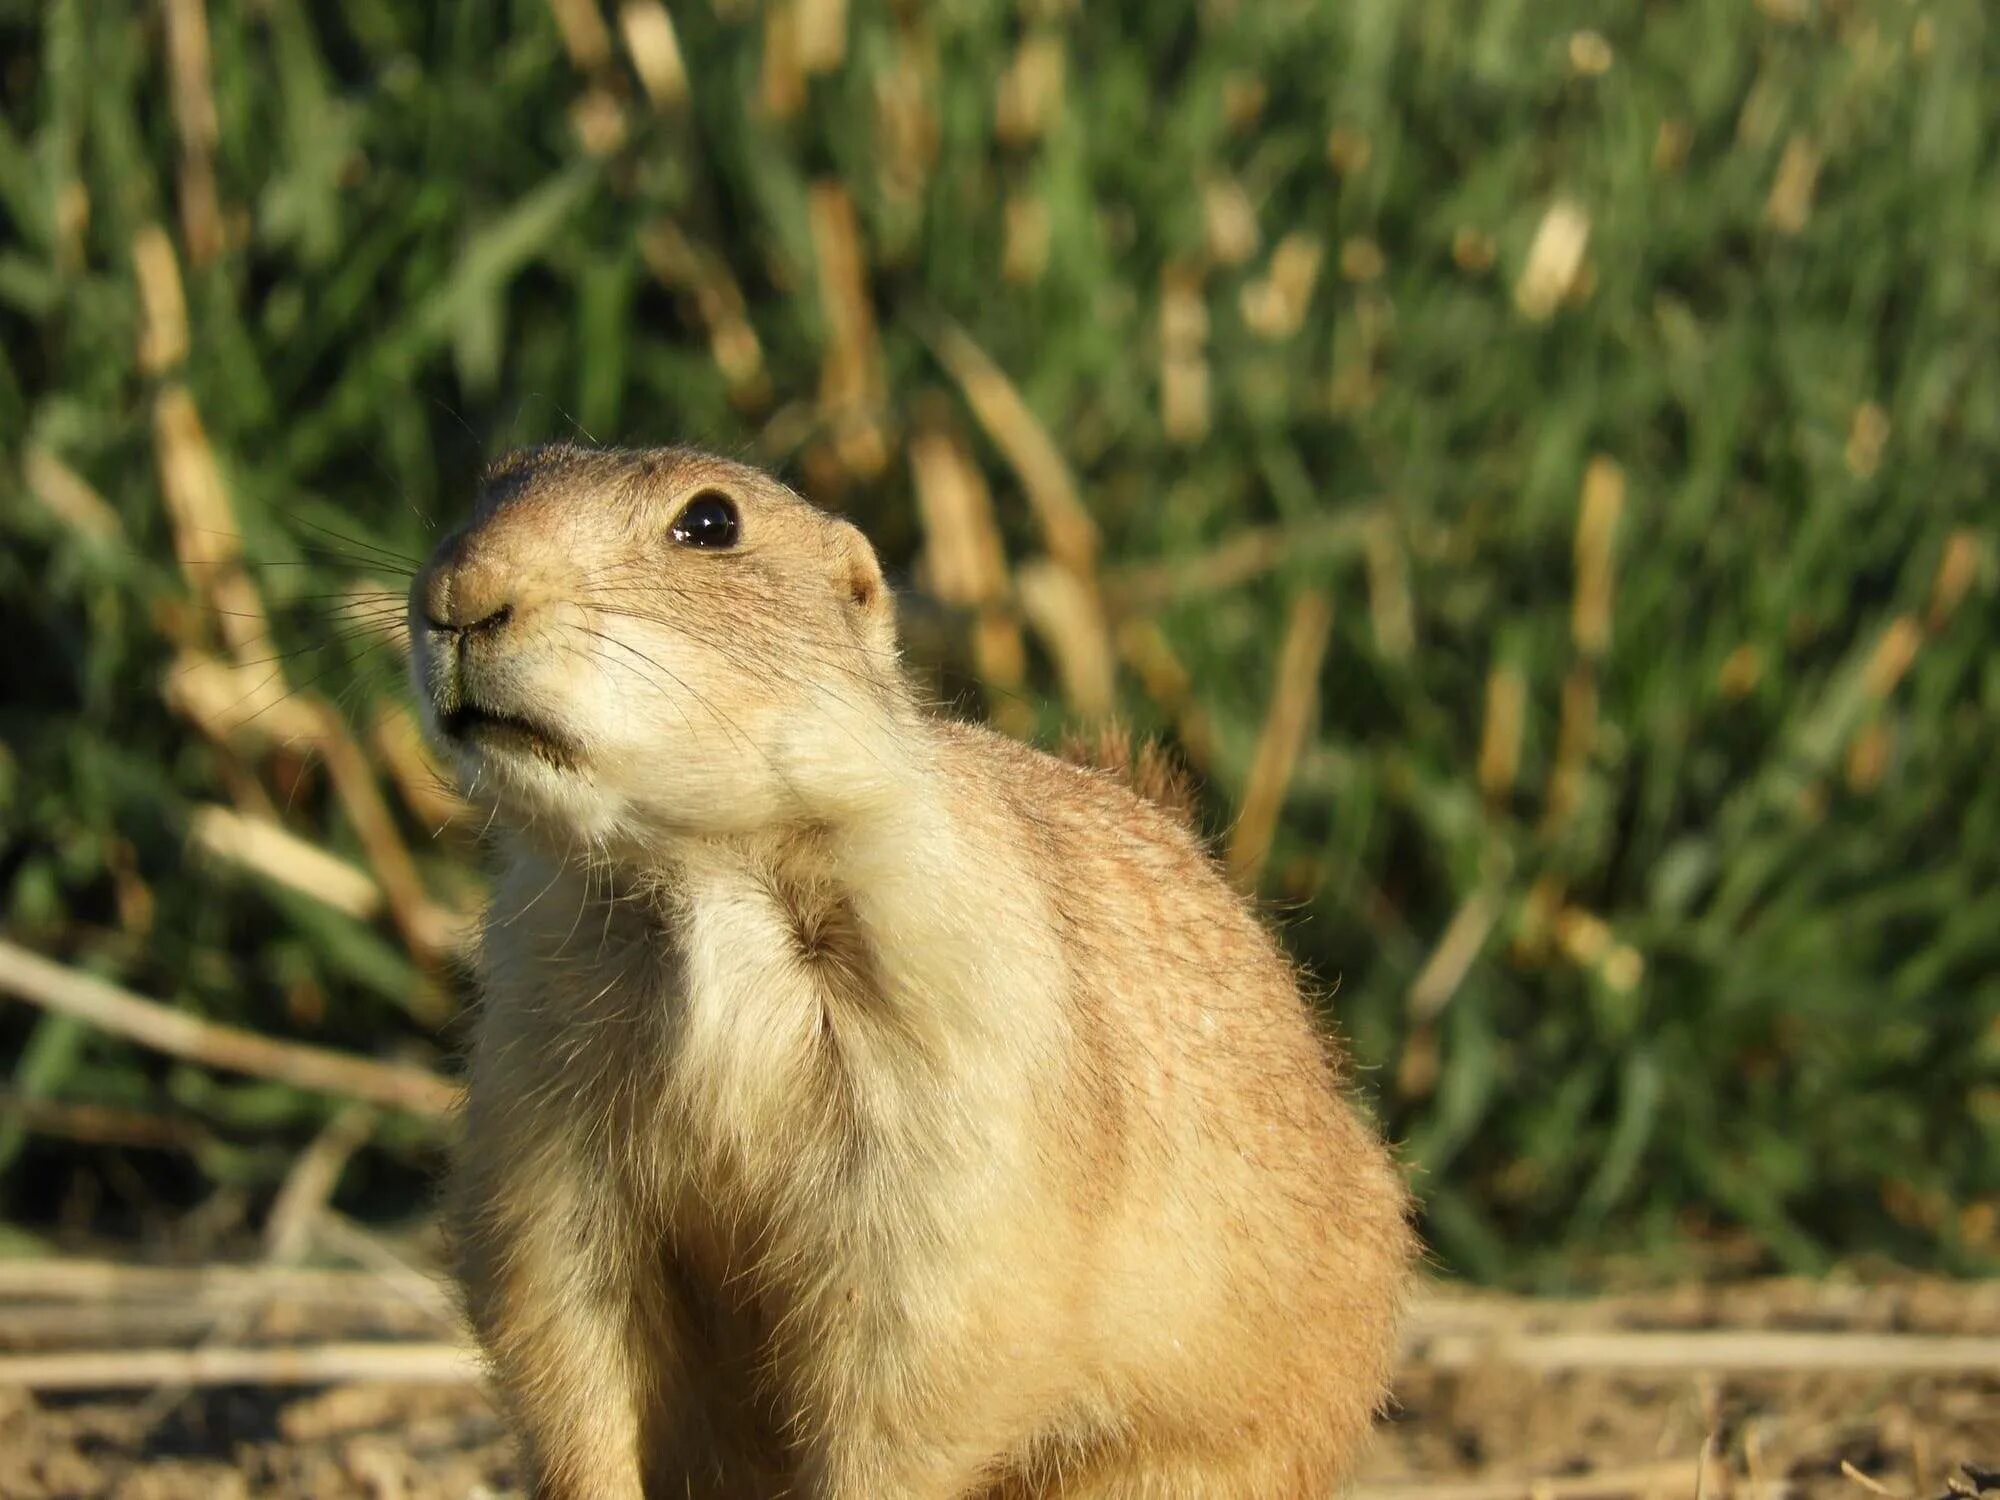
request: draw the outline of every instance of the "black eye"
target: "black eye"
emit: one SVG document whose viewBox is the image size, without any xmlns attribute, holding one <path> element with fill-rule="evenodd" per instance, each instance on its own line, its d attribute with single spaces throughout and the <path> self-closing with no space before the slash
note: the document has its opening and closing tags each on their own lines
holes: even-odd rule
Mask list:
<svg viewBox="0 0 2000 1500">
<path fill-rule="evenodd" d="M 682 511 L 671 528 L 671 536 L 678 545 L 701 548 L 726 548 L 735 545 L 739 532 L 739 521 L 735 505 L 720 492 L 708 491 L 695 496 Z"/>
</svg>

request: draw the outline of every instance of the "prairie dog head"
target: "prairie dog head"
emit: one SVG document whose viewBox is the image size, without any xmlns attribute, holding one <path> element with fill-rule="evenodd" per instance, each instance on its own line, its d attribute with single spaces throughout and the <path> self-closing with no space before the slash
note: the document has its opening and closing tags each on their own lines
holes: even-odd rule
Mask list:
<svg viewBox="0 0 2000 1500">
<path fill-rule="evenodd" d="M 896 664 L 892 607 L 875 554 L 862 534 L 753 468 L 689 450 L 609 451 L 557 446 L 512 453 L 487 470 L 472 519 L 442 542 L 414 581 L 409 602 L 413 673 L 427 728 L 453 759 L 467 788 L 508 822 L 565 843 L 580 838 L 602 848 L 664 836 L 749 833 L 789 821 L 824 820 L 877 795 L 905 698 Z"/>
</svg>

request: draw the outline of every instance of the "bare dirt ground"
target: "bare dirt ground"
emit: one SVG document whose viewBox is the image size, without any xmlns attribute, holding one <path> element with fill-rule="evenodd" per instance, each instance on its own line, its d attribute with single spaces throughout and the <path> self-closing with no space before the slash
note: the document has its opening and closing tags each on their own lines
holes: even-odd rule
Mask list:
<svg viewBox="0 0 2000 1500">
<path fill-rule="evenodd" d="M 2000 1286 L 1911 1281 L 1870 1287 L 1776 1282 L 1554 1304 L 1445 1292 L 1429 1297 L 1416 1316 L 1394 1410 L 1356 1488 L 1363 1500 L 1564 1500 L 1695 1496 L 1705 1444 L 1710 1446 L 1701 1492 L 1714 1497 L 1999 1494 L 2000 1431 Z M 440 1303 L 314 1272 L 265 1285 L 252 1273 L 220 1283 L 167 1276 L 134 1286 L 109 1273 L 101 1286 L 85 1277 L 31 1293 L 32 1277 L 0 1278 L 0 1497 L 109 1497 L 121 1500 L 295 1500 L 495 1500 L 518 1493 L 502 1429 L 476 1388 L 431 1376 L 425 1384 L 359 1381 L 274 1386 L 201 1384 L 214 1370 L 162 1388 L 110 1390 L 122 1360 L 170 1360 L 186 1350 L 316 1349 L 336 1364 L 355 1339 L 406 1339 L 415 1370 L 449 1353 Z"/>
</svg>

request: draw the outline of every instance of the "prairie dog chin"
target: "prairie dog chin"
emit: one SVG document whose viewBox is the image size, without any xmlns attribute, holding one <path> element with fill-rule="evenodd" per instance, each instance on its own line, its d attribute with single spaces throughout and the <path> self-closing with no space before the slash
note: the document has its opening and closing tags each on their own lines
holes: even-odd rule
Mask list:
<svg viewBox="0 0 2000 1500">
<path fill-rule="evenodd" d="M 472 520 L 442 544 L 411 590 L 413 668 L 427 726 L 494 817 L 502 868 L 486 931 L 465 1129 L 447 1195 L 457 1274 L 539 1500 L 657 1497 L 1285 1499 L 1326 1496 L 1357 1454 L 1383 1393 L 1414 1247 L 1400 1175 L 1350 1102 L 1285 957 L 1181 820 L 1107 770 L 1084 768 L 919 710 L 898 673 L 891 599 L 863 535 L 750 468 L 686 450 L 616 452 L 560 447 L 515 454 L 489 470 Z"/>
</svg>

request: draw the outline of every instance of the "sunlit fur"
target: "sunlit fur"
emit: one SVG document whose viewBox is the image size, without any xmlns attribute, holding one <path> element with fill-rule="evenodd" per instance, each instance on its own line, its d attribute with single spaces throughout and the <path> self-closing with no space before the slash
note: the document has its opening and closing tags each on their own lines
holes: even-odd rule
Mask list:
<svg viewBox="0 0 2000 1500">
<path fill-rule="evenodd" d="M 501 867 L 482 952 L 482 1003 L 448 1215 L 468 1310 L 521 1439 L 531 1492 L 542 1500 L 779 1496 L 1319 1500 L 1349 1466 L 1382 1397 L 1412 1248 L 1403 1186 L 1382 1145 L 1348 1103 L 1286 959 L 1182 822 L 1119 780 L 921 712 L 899 679 L 889 597 L 863 537 L 754 470 L 690 452 L 610 453 L 563 448 L 514 456 L 494 469 L 470 525 L 444 544 L 412 591 L 416 677 L 428 716 L 492 820 Z M 713 488 L 741 508 L 741 545 L 712 553 L 675 546 L 669 529 L 688 497 Z M 537 725 L 541 736 L 440 730 L 460 702 Z"/>
</svg>

